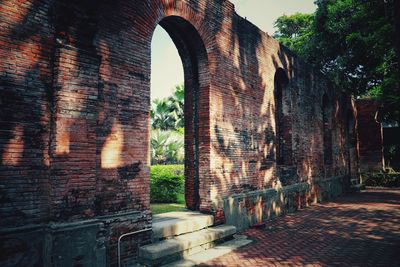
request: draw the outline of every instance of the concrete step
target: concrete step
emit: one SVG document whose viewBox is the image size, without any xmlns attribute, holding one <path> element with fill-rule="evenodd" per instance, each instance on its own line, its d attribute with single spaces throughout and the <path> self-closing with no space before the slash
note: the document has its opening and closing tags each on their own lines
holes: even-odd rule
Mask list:
<svg viewBox="0 0 400 267">
<path fill-rule="evenodd" d="M 219 244 L 212 248 L 195 254 L 189 256 L 184 259 L 170 263 L 166 265 L 162 265 L 162 267 L 191 267 L 196 266 L 224 255 L 245 246 L 249 245 L 252 241 L 252 240 L 243 235 L 234 235 L 232 240 Z"/>
<path fill-rule="evenodd" d="M 147 266 L 158 266 L 180 260 L 181 259 L 212 247 L 216 244 L 224 241 L 232 237 L 236 233 L 236 229 L 234 226 L 226 225 L 222 225 L 213 227 L 195 232 L 181 235 L 152 244 L 144 246 L 139 248 L 139 261 Z"/>
<path fill-rule="evenodd" d="M 206 228 L 213 225 L 214 219 L 212 215 L 202 214 L 199 212 L 191 212 L 171 212 L 157 215 L 153 216 L 153 241 L 157 241 L 162 239 L 193 232 Z"/>
</svg>

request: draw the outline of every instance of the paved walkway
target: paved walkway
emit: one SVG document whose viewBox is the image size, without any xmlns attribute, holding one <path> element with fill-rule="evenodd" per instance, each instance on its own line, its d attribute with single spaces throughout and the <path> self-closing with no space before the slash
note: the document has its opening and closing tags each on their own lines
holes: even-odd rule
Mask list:
<svg viewBox="0 0 400 267">
<path fill-rule="evenodd" d="M 248 237 L 254 240 L 253 244 L 215 259 L 199 266 L 334 266 L 400 266 L 400 189 L 370 189 L 364 192 L 345 197 L 333 202 L 320 204 L 268 222 L 265 229 L 251 229 L 245 232 Z"/>
</svg>

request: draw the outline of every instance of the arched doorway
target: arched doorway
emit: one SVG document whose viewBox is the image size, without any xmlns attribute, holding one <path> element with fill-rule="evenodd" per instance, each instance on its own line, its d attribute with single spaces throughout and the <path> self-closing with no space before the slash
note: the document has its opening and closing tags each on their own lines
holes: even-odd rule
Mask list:
<svg viewBox="0 0 400 267">
<path fill-rule="evenodd" d="M 208 124 L 208 114 L 200 111 L 209 105 L 207 94 L 207 90 L 209 86 L 209 82 L 207 66 L 208 66 L 207 54 L 202 40 L 199 34 L 193 25 L 183 18 L 176 16 L 169 16 L 162 19 L 158 24 L 168 33 L 176 47 L 182 62 L 184 74 L 184 142 L 185 158 L 184 162 L 185 188 L 185 199 L 187 208 L 193 210 L 199 210 L 201 200 L 200 197 L 200 188 L 201 184 L 200 175 L 201 164 L 207 164 L 199 159 L 202 153 L 201 144 L 206 143 Z"/>
<path fill-rule="evenodd" d="M 348 148 L 348 173 L 350 177 L 350 180 L 357 184 L 360 182 L 357 179 L 357 173 L 359 173 L 358 164 L 357 141 L 356 125 L 356 121 L 354 112 L 351 109 L 347 111 L 346 122 L 347 120 L 347 129 L 346 134 L 347 132 Z"/>
<path fill-rule="evenodd" d="M 323 136 L 323 156 L 325 168 L 325 172 L 329 169 L 333 162 L 332 147 L 332 105 L 329 98 L 325 93 L 323 96 L 322 104 L 322 108 Z"/>
<path fill-rule="evenodd" d="M 276 71 L 274 78 L 274 86 L 275 114 L 276 140 L 276 165 L 291 165 L 292 143 L 291 128 L 290 107 L 286 103 L 285 99 L 289 98 L 288 97 L 287 86 L 289 82 L 288 78 L 284 69 L 278 68 Z"/>
<path fill-rule="evenodd" d="M 279 180 L 282 185 L 290 185 L 298 182 L 297 167 L 293 165 L 292 132 L 292 99 L 289 80 L 286 69 L 278 68 L 276 71 L 274 78 L 274 90 L 275 112 L 276 142 L 275 141 L 276 149 L 276 172 Z"/>
</svg>

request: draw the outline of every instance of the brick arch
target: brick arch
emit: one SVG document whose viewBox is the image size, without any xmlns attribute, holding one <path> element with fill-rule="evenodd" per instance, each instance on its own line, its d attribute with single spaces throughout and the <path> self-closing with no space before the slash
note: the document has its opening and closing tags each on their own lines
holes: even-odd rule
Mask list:
<svg viewBox="0 0 400 267">
<path fill-rule="evenodd" d="M 185 100 L 184 112 L 185 122 L 185 195 L 187 207 L 192 210 L 199 210 L 200 204 L 200 200 L 207 196 L 200 196 L 200 185 L 204 188 L 206 184 L 201 177 L 199 170 L 207 170 L 208 165 L 208 161 L 200 161 L 200 158 L 208 158 L 208 152 L 206 148 L 209 143 L 209 96 L 210 80 L 208 66 L 208 56 L 202 39 L 196 28 L 187 20 L 179 16 L 173 15 L 167 16 L 160 20 L 158 24 L 168 33 L 176 46 L 182 61 L 184 72 Z M 206 193 L 206 190 L 201 191 Z"/>
<path fill-rule="evenodd" d="M 209 26 L 209 19 L 206 18 L 206 10 L 202 10 L 198 11 L 194 10 L 192 6 L 188 3 L 184 1 L 172 1 L 160 0 L 158 1 L 151 1 L 153 2 L 150 7 L 150 12 L 144 15 L 146 20 L 150 20 L 153 22 L 149 24 L 153 27 L 148 32 L 152 34 L 149 37 L 151 38 L 156 27 L 158 25 L 164 20 L 169 17 L 178 17 L 183 20 L 188 24 L 195 29 L 203 44 L 206 49 L 206 53 L 208 58 L 210 59 L 217 55 L 214 51 L 217 43 L 215 34 Z"/>
</svg>

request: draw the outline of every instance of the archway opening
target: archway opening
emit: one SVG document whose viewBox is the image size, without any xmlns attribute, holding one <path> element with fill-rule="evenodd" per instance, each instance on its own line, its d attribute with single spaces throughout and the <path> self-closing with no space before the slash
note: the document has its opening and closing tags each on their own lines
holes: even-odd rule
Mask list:
<svg viewBox="0 0 400 267">
<path fill-rule="evenodd" d="M 289 98 L 287 88 L 289 82 L 288 78 L 284 69 L 280 68 L 275 72 L 274 83 L 275 116 L 276 138 L 276 165 L 291 165 L 292 144 L 291 127 L 290 106 L 284 101 Z"/>
<path fill-rule="evenodd" d="M 180 117 L 174 121 L 176 123 L 163 128 L 177 131 L 183 135 L 181 141 L 183 144 L 182 148 L 184 157 L 179 161 L 174 163 L 183 163 L 181 170 L 183 173 L 184 185 L 183 189 L 184 199 L 176 199 L 185 202 L 185 207 L 191 210 L 199 210 L 200 204 L 200 195 L 199 190 L 201 182 L 199 178 L 200 160 L 199 161 L 201 151 L 200 145 L 205 137 L 203 133 L 207 125 L 203 122 L 207 122 L 206 114 L 199 112 L 199 107 L 203 107 L 207 105 L 206 98 L 202 97 L 202 91 L 208 87 L 207 66 L 207 55 L 201 38 L 198 32 L 189 22 L 178 16 L 170 16 L 161 20 L 158 25 L 155 34 L 162 28 L 168 34 L 176 49 L 183 67 L 183 82 L 179 89 L 175 88 L 175 94 L 178 90 L 178 94 L 172 95 L 172 98 L 180 97 L 181 103 L 174 103 L 182 106 L 181 115 L 170 111 L 165 121 L 174 116 Z M 156 59 L 152 58 L 152 66 L 156 66 L 155 60 L 161 60 L 161 67 L 166 71 L 176 67 L 169 66 L 165 59 Z M 152 188 L 151 199 L 156 191 L 163 191 L 162 184 L 159 184 L 154 187 L 153 172 L 151 183 Z M 160 179 L 171 187 L 176 181 L 168 181 L 168 178 L 163 177 Z M 157 98 L 156 88 L 151 87 L 153 98 Z M 157 75 L 156 71 L 152 68 L 152 86 L 155 79 L 154 74 Z M 164 79 L 177 81 L 175 77 L 168 77 L 168 75 L 164 75 Z M 153 103 L 152 120 L 152 124 L 154 124 L 154 108 L 157 103 Z M 157 44 L 153 44 L 156 39 L 153 35 L 152 49 L 157 49 Z M 170 163 L 172 161 L 158 162 L 153 158 L 152 163 Z M 171 193 L 170 189 L 164 188 L 164 193 Z M 176 169 L 171 171 L 176 173 Z"/>
<path fill-rule="evenodd" d="M 323 146 L 324 164 L 325 166 L 330 165 L 332 165 L 333 160 L 332 149 L 332 108 L 330 100 L 326 94 L 323 97 L 322 107 L 323 131 Z"/>
<path fill-rule="evenodd" d="M 287 71 L 282 68 L 277 68 L 274 78 L 274 90 L 275 112 L 276 142 L 275 141 L 276 149 L 276 175 L 281 185 L 285 186 L 299 182 L 299 178 L 297 174 L 297 167 L 293 165 L 292 132 L 292 100 L 290 84 Z"/>
<path fill-rule="evenodd" d="M 150 190 L 151 209 L 153 214 L 185 210 L 184 183 L 184 122 L 185 118 L 184 113 L 184 78 L 182 62 L 175 45 L 168 34 L 161 26 L 157 26 L 153 34 L 151 52 L 151 99 L 151 132 L 150 147 L 151 151 Z"/>
<path fill-rule="evenodd" d="M 350 177 L 350 180 L 354 180 L 356 184 L 357 182 L 358 184 L 357 178 L 357 174 L 359 171 L 357 161 L 358 163 L 357 143 L 356 124 L 355 117 L 353 111 L 354 110 L 348 110 L 346 118 L 347 124 L 347 128 L 348 152 L 348 173 Z"/>
</svg>

